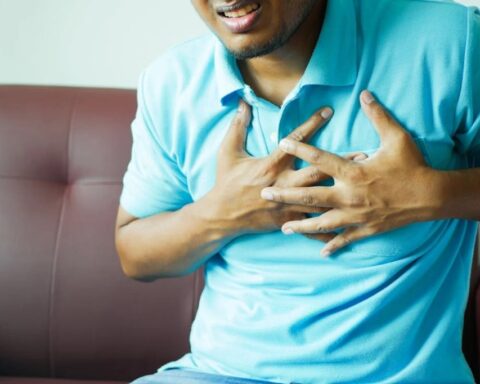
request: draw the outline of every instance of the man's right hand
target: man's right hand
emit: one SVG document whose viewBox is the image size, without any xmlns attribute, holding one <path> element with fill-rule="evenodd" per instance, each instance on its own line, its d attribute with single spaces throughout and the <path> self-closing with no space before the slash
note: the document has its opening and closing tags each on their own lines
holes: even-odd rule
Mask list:
<svg viewBox="0 0 480 384">
<path fill-rule="evenodd" d="M 160 277 L 180 276 L 191 272 L 201 265 L 234 238 L 242 234 L 264 232 L 277 230 L 287 221 L 303 217 L 306 213 L 305 207 L 282 204 L 266 200 L 261 197 L 261 189 L 271 186 L 291 187 L 314 186 L 327 177 L 314 166 L 309 166 L 300 170 L 293 170 L 294 157 L 279 149 L 264 158 L 253 158 L 244 151 L 247 127 L 250 121 L 250 110 L 248 105 L 242 102 L 240 110 L 235 117 L 218 153 L 217 180 L 212 190 L 200 199 L 173 212 L 164 212 L 148 217 L 140 219 L 130 216 L 120 206 L 116 229 L 116 245 L 125 274 L 132 278 L 143 281 L 152 281 Z M 321 109 L 288 136 L 291 140 L 306 141 L 329 120 L 328 114 L 321 113 L 330 109 Z M 329 241 L 333 234 L 314 234 L 313 237 L 325 241 Z M 349 156 L 353 160 L 358 160 L 358 153 Z"/>
<path fill-rule="evenodd" d="M 251 117 L 250 106 L 242 100 L 239 105 L 238 111 L 220 147 L 217 159 L 217 165 L 216 184 L 203 200 L 205 209 L 214 216 L 216 221 L 222 223 L 222 227 L 234 237 L 243 234 L 278 230 L 286 221 L 303 219 L 307 213 L 317 213 L 325 211 L 314 208 L 306 212 L 305 206 L 290 206 L 264 200 L 260 195 L 262 189 L 268 186 L 297 187 L 314 186 L 329 177 L 323 173 L 315 166 L 309 166 L 300 170 L 294 170 L 294 158 L 278 148 L 268 156 L 261 158 L 255 158 L 248 155 L 245 150 L 246 130 L 250 122 Z M 311 116 L 307 121 L 289 134 L 290 139 L 300 141 L 308 141 L 318 129 L 327 123 L 333 112 L 330 108 L 322 108 Z M 348 155 L 347 158 L 359 160 L 366 155 L 356 153 Z M 315 238 L 326 241 L 330 239 L 331 234 L 324 234 L 324 239 L 319 234 Z"/>
</svg>

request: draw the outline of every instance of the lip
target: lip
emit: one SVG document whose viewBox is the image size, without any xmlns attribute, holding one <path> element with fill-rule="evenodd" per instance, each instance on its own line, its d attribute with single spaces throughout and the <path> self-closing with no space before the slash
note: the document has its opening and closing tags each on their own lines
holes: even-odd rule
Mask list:
<svg viewBox="0 0 480 384">
<path fill-rule="evenodd" d="M 228 6 L 218 7 L 216 10 L 218 16 L 230 32 L 238 34 L 241 33 L 245 33 L 249 31 L 253 28 L 259 17 L 262 11 L 262 7 L 259 3 L 252 1 L 240 1 L 235 3 Z M 259 8 L 252 12 L 244 16 L 233 18 L 229 18 L 221 15 L 221 13 L 226 12 L 233 11 L 241 8 L 247 5 L 254 3 L 259 4 Z"/>
</svg>

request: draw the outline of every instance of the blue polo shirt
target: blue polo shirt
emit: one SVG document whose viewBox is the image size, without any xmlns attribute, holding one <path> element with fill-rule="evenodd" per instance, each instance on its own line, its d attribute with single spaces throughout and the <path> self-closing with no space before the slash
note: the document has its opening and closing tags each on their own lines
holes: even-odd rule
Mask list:
<svg viewBox="0 0 480 384">
<path fill-rule="evenodd" d="M 259 97 L 244 83 L 235 61 L 212 34 L 172 48 L 143 73 L 138 90 L 138 113 L 132 126 L 133 148 L 120 202 L 125 210 L 140 218 L 177 209 L 202 197 L 215 185 L 216 154 L 235 112 L 240 97 L 252 105 L 253 119 L 247 135 L 247 151 L 253 156 L 264 156 L 272 152 L 283 137 L 309 117 L 320 106 L 331 105 L 335 111 L 334 119 L 313 138 L 312 144 L 340 155 L 359 150 L 373 155 L 379 146 L 379 137 L 359 106 L 359 92 L 368 88 L 388 107 L 414 138 L 430 167 L 445 170 L 473 167 L 480 154 L 480 15 L 473 9 L 442 1 L 406 0 L 330 0 L 323 27 L 306 72 L 280 108 Z M 191 332 L 191 352 L 159 369 L 179 368 L 286 383 L 435 382 L 465 383 L 474 381 L 462 353 L 462 330 L 477 223 L 472 221 L 454 219 L 416 223 L 353 243 L 326 260 L 318 255 L 323 244 L 300 235 L 284 236 L 280 231 L 238 237 L 205 263 L 205 286 Z"/>
</svg>

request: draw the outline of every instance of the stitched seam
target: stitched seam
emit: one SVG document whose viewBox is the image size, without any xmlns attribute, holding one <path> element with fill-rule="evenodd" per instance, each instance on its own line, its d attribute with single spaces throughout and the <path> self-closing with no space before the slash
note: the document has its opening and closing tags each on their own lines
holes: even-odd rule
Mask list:
<svg viewBox="0 0 480 384">
<path fill-rule="evenodd" d="M 55 365 L 53 357 L 53 336 L 52 338 L 53 330 L 53 315 L 54 305 L 55 279 L 57 270 L 58 252 L 59 247 L 61 230 L 64 219 L 64 215 L 66 202 L 66 197 L 69 191 L 69 187 L 67 186 L 64 192 L 60 214 L 57 227 L 57 232 L 55 242 L 54 254 L 52 266 L 51 279 L 50 289 L 49 310 L 49 328 L 48 332 L 49 348 L 49 356 L 50 376 L 55 378 Z"/>
<path fill-rule="evenodd" d="M 71 181 L 69 180 L 70 174 L 70 156 L 72 144 L 72 139 L 73 123 L 75 119 L 76 113 L 76 109 L 78 101 L 79 93 L 77 92 L 74 99 L 70 118 L 68 135 L 67 144 L 67 150 L 66 171 L 66 182 L 68 183 Z"/>
<path fill-rule="evenodd" d="M 63 195 L 62 203 L 57 228 L 52 266 L 50 289 L 49 306 L 49 316 L 48 323 L 49 321 L 48 336 L 48 357 L 51 377 L 55 377 L 55 366 L 53 346 L 53 320 L 54 304 L 55 282 L 58 260 L 60 237 L 62 226 L 64 220 L 66 201 L 69 190 L 68 184 L 67 185 Z M 67 141 L 66 164 L 65 176 L 68 183 L 69 173 L 70 146 L 71 139 L 72 123 L 74 119 L 78 96 L 78 91 L 73 100 L 69 124 L 69 128 Z"/>
</svg>

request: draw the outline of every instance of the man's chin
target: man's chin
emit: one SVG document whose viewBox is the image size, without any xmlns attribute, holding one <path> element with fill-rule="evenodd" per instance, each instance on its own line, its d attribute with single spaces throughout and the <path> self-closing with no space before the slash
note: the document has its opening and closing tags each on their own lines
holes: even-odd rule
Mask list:
<svg viewBox="0 0 480 384">
<path fill-rule="evenodd" d="M 238 60 L 246 60 L 258 57 L 264 56 L 271 53 L 283 45 L 281 41 L 270 41 L 263 44 L 252 44 L 247 47 L 237 48 L 233 48 L 229 46 L 226 46 L 227 50 Z"/>
<path fill-rule="evenodd" d="M 231 54 L 238 60 L 246 60 L 262 56 L 266 54 L 261 51 L 260 52 L 255 50 L 255 51 L 250 49 L 246 50 L 232 50 L 227 48 L 230 53 Z"/>
</svg>

